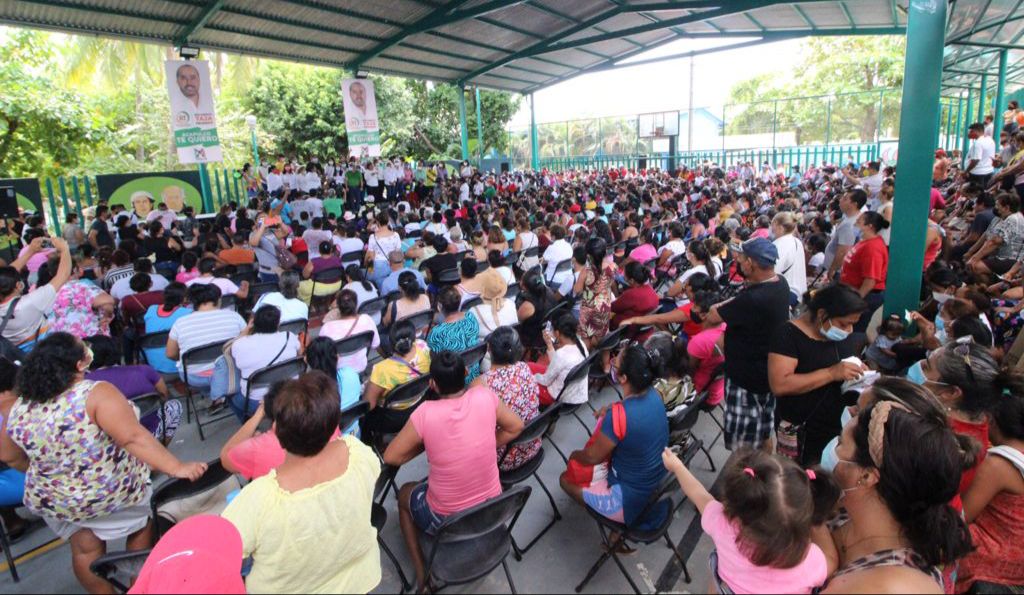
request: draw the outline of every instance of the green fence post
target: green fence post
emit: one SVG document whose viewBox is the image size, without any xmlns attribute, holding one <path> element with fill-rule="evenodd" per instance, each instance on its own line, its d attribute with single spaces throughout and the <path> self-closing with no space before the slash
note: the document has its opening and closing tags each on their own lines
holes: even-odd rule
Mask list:
<svg viewBox="0 0 1024 595">
<path fill-rule="evenodd" d="M 478 152 L 478 168 L 481 169 L 483 168 L 482 162 L 484 152 L 482 130 L 481 111 L 481 100 L 479 87 L 475 87 L 475 102 L 477 126 Z"/>
<path fill-rule="evenodd" d="M 987 99 L 987 92 L 988 74 L 984 72 L 981 77 L 981 86 L 978 107 L 978 121 L 983 123 L 988 110 Z"/>
<path fill-rule="evenodd" d="M 76 207 L 76 212 L 78 215 L 80 221 L 84 221 L 82 213 L 81 197 L 78 184 L 78 180 L 77 176 L 72 176 L 72 184 L 73 196 L 75 201 Z"/>
<path fill-rule="evenodd" d="M 223 193 L 222 189 L 220 172 L 213 170 L 213 178 L 216 183 L 217 197 L 217 206 L 218 208 L 224 204 Z M 211 197 L 211 208 L 212 206 L 212 195 Z"/>
<path fill-rule="evenodd" d="M 213 213 L 213 193 L 210 187 L 210 173 L 205 163 L 199 163 L 199 185 L 201 186 L 200 190 L 203 194 L 203 211 L 209 213 Z"/>
<path fill-rule="evenodd" d="M 84 184 L 87 206 L 92 207 L 93 205 L 93 200 L 91 188 L 90 179 L 88 175 L 84 177 Z"/>
<path fill-rule="evenodd" d="M 45 183 L 48 201 L 49 201 L 52 217 L 52 224 L 57 234 L 60 234 L 61 230 L 60 220 L 57 208 L 52 181 L 50 178 L 46 178 Z"/>
<path fill-rule="evenodd" d="M 466 115 L 465 86 L 461 84 L 457 86 L 458 96 L 458 102 L 460 129 L 461 153 L 462 160 L 468 160 L 469 156 L 468 149 L 468 129 Z"/>
<path fill-rule="evenodd" d="M 964 108 L 962 91 L 958 99 L 958 103 L 956 125 L 953 134 L 953 142 L 949 149 L 951 151 L 959 147 L 960 139 L 960 133 L 962 124 L 963 106 Z"/>
<path fill-rule="evenodd" d="M 241 205 L 243 204 L 245 195 L 245 189 L 241 187 L 241 181 L 238 177 L 233 177 L 235 193 L 235 202 Z"/>
<path fill-rule="evenodd" d="M 60 192 L 65 215 L 71 212 L 71 209 L 68 200 L 65 180 L 63 176 L 59 176 L 58 179 L 58 187 Z"/>
<path fill-rule="evenodd" d="M 896 180 L 895 201 L 902 207 L 893 211 L 893 231 L 891 235 L 889 275 L 886 283 L 885 313 L 899 313 L 919 307 L 930 191 L 932 184 L 933 157 L 926 148 L 936 137 L 937 116 L 942 84 L 943 54 L 934 49 L 943 47 L 945 40 L 947 2 L 924 3 L 910 2 L 908 17 L 905 74 L 902 97 L 913 97 L 915 101 L 902 103 L 899 134 L 900 174 Z"/>
</svg>

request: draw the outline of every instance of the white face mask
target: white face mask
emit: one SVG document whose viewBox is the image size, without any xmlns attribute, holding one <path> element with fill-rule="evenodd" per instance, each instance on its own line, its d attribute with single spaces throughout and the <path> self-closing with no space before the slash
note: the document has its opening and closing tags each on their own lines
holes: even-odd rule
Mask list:
<svg viewBox="0 0 1024 595">
<path fill-rule="evenodd" d="M 954 296 L 949 294 L 933 291 L 932 294 L 933 299 L 941 306 L 954 297 Z"/>
</svg>

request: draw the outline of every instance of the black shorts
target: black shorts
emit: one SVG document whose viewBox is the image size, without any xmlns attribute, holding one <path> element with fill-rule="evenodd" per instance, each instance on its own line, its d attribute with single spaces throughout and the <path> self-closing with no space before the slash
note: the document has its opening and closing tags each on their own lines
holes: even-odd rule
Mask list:
<svg viewBox="0 0 1024 595">
<path fill-rule="evenodd" d="M 988 257 L 983 260 L 983 262 L 988 269 L 996 275 L 1002 275 L 1009 271 L 1016 262 L 1014 259 L 1003 259 L 995 257 Z"/>
</svg>

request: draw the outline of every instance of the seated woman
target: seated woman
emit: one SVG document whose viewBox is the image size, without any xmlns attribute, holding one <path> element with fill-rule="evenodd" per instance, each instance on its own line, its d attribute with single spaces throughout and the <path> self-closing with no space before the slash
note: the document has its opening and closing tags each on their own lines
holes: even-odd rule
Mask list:
<svg viewBox="0 0 1024 595">
<path fill-rule="evenodd" d="M 611 330 L 617 329 L 623 320 L 646 315 L 651 313 L 659 307 L 659 297 L 651 285 L 651 279 L 648 269 L 638 262 L 629 262 L 625 268 L 625 277 L 628 287 L 611 304 L 612 317 L 610 325 Z"/>
<path fill-rule="evenodd" d="M 698 393 L 708 391 L 709 395 L 706 405 L 717 406 L 724 398 L 724 376 L 719 374 L 725 361 L 724 353 L 718 342 L 726 330 L 725 322 L 712 322 L 708 316 L 712 307 L 723 300 L 717 292 L 703 291 L 696 293 L 691 303 L 690 316 L 692 321 L 699 323 L 700 331 L 690 337 L 686 344 L 686 357 L 689 373 L 694 381 L 694 388 Z"/>
<path fill-rule="evenodd" d="M 1002 397 L 991 413 L 990 435 L 994 446 L 988 450 L 988 455 L 978 468 L 976 479 L 963 496 L 964 514 L 975 550 L 959 561 L 956 592 L 1002 592 L 995 585 L 1008 589 L 1024 585 L 1024 553 L 1019 546 L 1024 541 L 1024 396 L 1015 393 Z"/>
<path fill-rule="evenodd" d="M 289 331 L 279 331 L 281 312 L 276 306 L 263 306 L 253 314 L 249 327 L 231 344 L 230 351 L 240 378 L 239 393 L 229 396 L 228 404 L 243 423 L 255 410 L 266 392 L 266 388 L 256 388 L 247 394 L 249 379 L 256 373 L 268 367 L 296 357 L 301 354 L 301 346 L 299 336 Z M 211 394 L 213 398 L 219 398 L 220 394 L 212 389 Z M 218 381 L 215 377 L 212 386 L 217 386 Z"/>
<path fill-rule="evenodd" d="M 27 357 L 17 376 L 18 397 L 7 418 L 7 431 L 0 434 L 0 461 L 26 474 L 24 506 L 41 517 L 60 539 L 70 542 L 73 572 L 85 590 L 95 593 L 110 592 L 110 584 L 90 572 L 90 564 L 106 553 L 106 542 L 126 539 L 127 550 L 144 550 L 152 547 L 149 482 L 153 469 L 173 477 L 195 481 L 207 471 L 204 463 L 181 463 L 141 425 L 127 399 L 111 384 L 83 379 L 93 357 L 81 340 L 67 333 L 54 333 L 39 342 Z"/>
<path fill-rule="evenodd" d="M 398 276 L 398 284 L 401 295 L 389 304 L 383 316 L 382 326 L 389 327 L 396 321 L 431 309 L 430 300 L 415 273 L 406 270 Z"/>
<path fill-rule="evenodd" d="M 950 431 L 943 409 L 927 392 L 898 379 L 882 379 L 861 395 L 861 403 L 873 392 L 880 399 L 861 407 L 858 414 L 847 422 L 840 437 L 827 446 L 822 454 L 822 467 L 831 472 L 843 491 L 841 503 L 847 514 L 830 522 L 831 539 L 839 552 L 839 570 L 833 574 L 822 593 L 874 592 L 943 594 L 941 566 L 952 564 L 972 550 L 968 530 L 960 516 L 949 504 L 956 495 L 963 465 L 972 459 L 973 442 Z M 816 543 L 825 536 L 815 535 Z"/>
<path fill-rule="evenodd" d="M 68 332 L 81 339 L 95 335 L 110 336 L 110 323 L 113 318 L 117 301 L 108 293 L 100 289 L 91 281 L 81 279 L 81 271 L 77 264 L 73 262 L 71 278 L 57 292 L 51 310 L 50 332 Z M 40 275 L 42 281 L 48 282 L 57 276 L 62 261 L 58 253 L 50 254 L 46 264 L 46 275 L 44 280 L 41 270 Z"/>
<path fill-rule="evenodd" d="M 308 371 L 318 370 L 336 379 L 340 401 L 340 407 L 342 411 L 354 405 L 361 400 L 362 384 L 358 373 L 352 368 L 338 365 L 337 351 L 333 340 L 325 337 L 319 337 L 306 345 L 305 358 Z M 359 436 L 357 423 L 353 423 L 350 428 L 345 428 L 345 433 Z"/>
<path fill-rule="evenodd" d="M 335 255 L 335 247 L 333 241 L 322 241 L 318 247 L 319 258 L 312 258 L 305 265 L 302 271 L 303 281 L 299 284 L 298 291 L 299 297 L 304 303 L 309 304 L 315 292 L 315 296 L 327 296 L 332 295 L 342 288 L 342 264 L 340 258 Z M 331 278 L 314 282 L 313 276 L 327 271 L 336 271 L 336 275 L 324 275 Z"/>
<path fill-rule="evenodd" d="M 182 520 L 165 533 L 147 557 L 130 592 L 134 595 L 157 595 L 165 593 L 180 593 L 185 591 L 197 593 L 246 594 L 242 572 L 243 554 L 241 537 L 233 525 L 222 517 L 210 515 L 198 515 Z"/>
<path fill-rule="evenodd" d="M 86 380 L 108 382 L 116 387 L 129 400 L 150 393 L 158 393 L 163 403 L 162 412 L 154 412 L 140 419 L 140 423 L 165 445 L 170 444 L 179 426 L 182 409 L 181 401 L 169 399 L 168 389 L 160 374 L 149 365 L 121 365 L 121 354 L 116 341 L 109 337 L 98 335 L 85 339 L 92 352 L 93 360 L 85 377 Z"/>
<path fill-rule="evenodd" d="M 325 323 L 321 328 L 319 335 L 335 341 L 355 336 L 368 331 L 372 333 L 371 349 L 376 349 L 380 344 L 377 327 L 370 316 L 357 313 L 357 295 L 353 291 L 346 289 L 339 292 L 336 299 L 336 308 L 340 317 L 336 319 Z M 361 349 L 359 352 L 337 358 L 338 367 L 349 367 L 359 375 L 367 368 L 367 351 Z"/>
<path fill-rule="evenodd" d="M 491 270 L 497 272 L 503 280 L 507 286 L 515 283 L 515 275 L 512 268 L 505 263 L 506 259 L 499 251 L 493 250 L 488 253 L 487 261 Z"/>
<path fill-rule="evenodd" d="M 553 324 L 553 332 L 544 331 L 544 340 L 549 364 L 528 363 L 529 367 L 540 387 L 540 404 L 545 407 L 550 406 L 561 395 L 560 401 L 567 404 L 581 404 L 589 401 L 587 377 L 568 388 L 562 393 L 566 377 L 573 368 L 583 362 L 589 354 L 578 333 L 579 323 L 572 314 L 563 314 Z"/>
<path fill-rule="evenodd" d="M 284 462 L 286 454 L 273 431 L 261 432 L 258 427 L 265 421 L 274 424 L 274 402 L 278 393 L 286 382 L 281 380 L 270 387 L 254 413 L 223 446 L 220 455 L 221 464 L 230 472 L 238 474 L 249 480 L 264 476 Z"/>
<path fill-rule="evenodd" d="M 517 311 L 518 320 L 521 324 L 520 333 L 524 346 L 528 350 L 543 351 L 545 347 L 545 341 L 542 332 L 546 315 L 550 309 L 558 303 L 558 299 L 548 287 L 544 279 L 542 269 L 536 268 L 527 272 L 520 281 L 522 301 Z"/>
<path fill-rule="evenodd" d="M 333 438 L 341 419 L 336 387 L 332 379 L 316 370 L 286 383 L 275 397 L 273 431 L 286 454 L 284 462 L 274 470 L 248 484 L 228 506 L 222 515 L 238 529 L 242 539 L 244 555 L 253 557 L 253 568 L 246 581 L 247 590 L 254 592 L 338 592 L 365 593 L 377 587 L 382 578 L 376 532 L 370 522 L 374 486 L 380 471 L 380 463 L 373 451 L 353 437 Z M 288 536 L 276 539 L 267 536 Z"/>
<path fill-rule="evenodd" d="M 0 462 L 0 517 L 11 541 L 19 540 L 29 529 L 30 523 L 15 512 L 16 508 L 23 506 L 26 476 L 24 472 L 10 467 Z M 7 434 L 6 421 L 13 406 L 18 398 L 15 393 L 16 377 L 21 366 L 5 358 L 0 358 L 0 434 Z"/>
<path fill-rule="evenodd" d="M 456 286 L 461 296 L 461 304 L 480 296 L 482 292 L 483 281 L 477 273 L 479 265 L 474 258 L 467 256 L 460 264 L 460 271 L 461 279 L 460 283 Z"/>
<path fill-rule="evenodd" d="M 278 291 L 266 293 L 260 296 L 252 310 L 257 310 L 264 305 L 271 305 L 277 307 L 281 310 L 281 319 L 283 323 L 309 319 L 309 305 L 298 297 L 298 290 L 301 280 L 300 273 L 296 271 L 282 271 L 278 279 Z"/>
<path fill-rule="evenodd" d="M 431 360 L 431 351 L 425 342 L 417 338 L 416 329 L 412 322 L 402 321 L 392 325 L 389 335 L 393 356 L 374 365 L 368 382 L 366 386 L 364 398 L 370 403 L 371 411 L 360 422 L 361 433 L 364 440 L 369 440 L 374 435 L 394 434 L 399 432 L 405 424 L 411 412 L 411 408 L 402 410 L 382 407 L 389 393 L 395 388 L 428 372 Z"/>
<path fill-rule="evenodd" d="M 583 465 L 595 465 L 610 460 L 607 480 L 596 481 L 585 488 L 572 481 L 566 471 L 560 479 L 563 490 L 579 503 L 589 507 L 611 520 L 642 529 L 652 526 L 662 519 L 653 514 L 640 518 L 646 504 L 664 476 L 664 471 L 661 456 L 668 443 L 668 424 L 662 399 L 653 386 L 655 380 L 663 374 L 660 354 L 638 345 L 632 345 L 621 352 L 613 364 L 625 397 L 624 401 L 614 404 L 600 421 L 600 431 L 585 449 L 573 452 L 568 459 Z"/>
<path fill-rule="evenodd" d="M 419 543 L 419 533 L 434 534 L 447 517 L 486 501 L 502 493 L 495 451 L 519 435 L 523 428 L 523 421 L 513 412 L 488 388 L 481 386 L 466 389 L 467 369 L 461 356 L 451 352 L 440 352 L 430 362 L 430 385 L 439 398 L 422 403 L 413 413 L 409 421 L 385 451 L 383 459 L 386 464 L 399 467 L 425 451 L 430 465 L 427 482 L 404 484 L 399 493 L 399 510 L 402 532 L 414 564 L 420 591 L 428 587 L 423 555 Z"/>
<path fill-rule="evenodd" d="M 454 287 L 445 287 L 438 296 L 438 302 L 441 311 L 442 321 L 432 327 L 428 336 L 428 344 L 432 352 L 448 351 L 459 352 L 479 344 L 479 325 L 473 313 L 462 313 L 460 307 L 462 298 L 458 289 Z M 478 363 L 469 368 L 469 374 L 466 379 L 467 385 L 480 374 L 480 367 Z"/>
<path fill-rule="evenodd" d="M 357 307 L 361 307 L 366 302 L 379 297 L 379 293 L 376 286 L 368 280 L 365 270 L 359 266 L 351 263 L 345 270 L 345 275 L 347 282 L 342 289 L 354 292 L 357 297 Z M 376 313 L 370 317 L 376 325 L 381 323 L 381 317 L 379 313 Z"/>
<path fill-rule="evenodd" d="M 154 305 L 149 307 L 144 316 L 145 333 L 154 333 L 164 331 L 169 331 L 177 320 L 192 313 L 193 309 L 189 306 L 185 305 L 187 289 L 183 283 L 173 282 L 163 291 L 163 302 L 160 306 Z M 145 361 L 157 371 L 162 374 L 177 374 L 178 370 L 175 362 L 167 357 L 163 346 L 148 348 L 144 350 Z"/>
<path fill-rule="evenodd" d="M 527 364 L 522 360 L 523 348 L 517 332 L 509 326 L 501 326 L 487 337 L 488 352 L 491 362 L 490 370 L 473 382 L 472 387 L 484 386 L 494 392 L 501 400 L 507 406 L 527 424 L 539 414 L 539 388 Z M 501 471 L 508 471 L 516 469 L 532 459 L 541 448 L 541 438 L 529 443 L 515 446 L 507 454 L 503 448 L 498 448 L 498 460 Z"/>
<path fill-rule="evenodd" d="M 468 310 L 477 320 L 479 328 L 479 338 L 482 342 L 499 327 L 515 325 L 518 321 L 517 313 L 514 302 L 505 298 L 508 288 L 507 284 L 498 272 L 489 269 L 476 277 L 481 280 L 481 293 L 482 303 Z"/>
</svg>

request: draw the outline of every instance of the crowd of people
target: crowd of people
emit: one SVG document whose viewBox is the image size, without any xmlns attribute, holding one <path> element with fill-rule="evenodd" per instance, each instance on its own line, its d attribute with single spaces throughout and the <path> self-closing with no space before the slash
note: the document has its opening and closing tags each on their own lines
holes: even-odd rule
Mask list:
<svg viewBox="0 0 1024 595">
<path fill-rule="evenodd" d="M 19 220 L 23 249 L 0 273 L 0 503 L 6 530 L 16 536 L 28 527 L 14 509 L 23 506 L 71 544 L 73 572 L 86 590 L 99 593 L 113 588 L 89 570 L 111 541 L 126 538 L 129 551 L 154 547 L 150 474 L 196 481 L 208 465 L 180 461 L 165 448 L 181 424 L 181 386 L 204 395 L 203 418 L 229 407 L 243 426 L 221 449 L 221 466 L 248 481 L 218 518 L 199 516 L 179 524 L 156 544 L 132 592 L 154 593 L 183 588 L 264 591 L 366 592 L 380 584 L 381 563 L 371 511 L 383 477 L 426 452 L 429 477 L 397 489 L 399 519 L 420 591 L 434 589 L 421 544 L 452 516 L 502 495 L 502 476 L 539 456 L 542 439 L 509 445 L 545 410 L 591 403 L 593 389 L 610 385 L 623 400 L 599 410 L 592 437 L 572 451 L 560 482 L 567 498 L 631 529 L 657 526 L 669 512 L 646 505 L 667 474 L 674 474 L 715 547 L 710 560 L 717 592 L 1006 592 L 1024 585 L 1024 361 L 1024 266 L 1024 135 L 1008 125 L 997 143 L 978 123 L 962 163 L 937 150 L 922 270 L 923 291 L 916 311 L 883 315 L 896 169 L 879 162 L 791 166 L 704 163 L 678 169 L 481 172 L 469 165 L 417 164 L 399 159 L 278 161 L 244 170 L 250 201 L 222 206 L 212 218 L 146 216 L 100 202 L 83 229 L 70 214 L 62 237 L 50 237 L 40 216 Z M 712 496 L 679 457 L 696 437 L 670 431 L 670 421 L 695 406 L 722 419 L 725 446 L 733 453 L 722 472 L 721 492 Z M 256 373 L 295 360 L 308 371 L 267 387 L 254 381 Z M 132 403 L 154 394 L 159 406 L 142 417 Z M 194 363 L 188 354 L 220 345 L 219 355 Z M 342 422 L 343 413 L 366 404 L 359 421 Z M 166 332 L 162 345 L 139 339 Z"/>
</svg>

